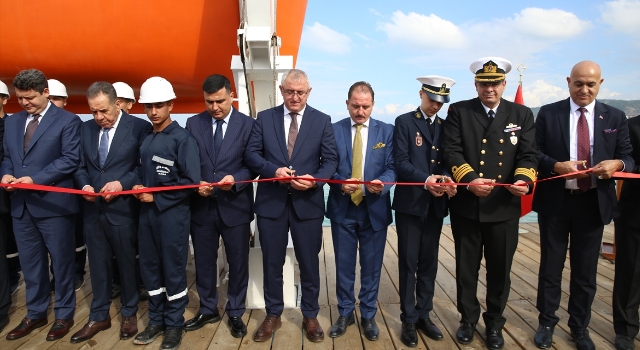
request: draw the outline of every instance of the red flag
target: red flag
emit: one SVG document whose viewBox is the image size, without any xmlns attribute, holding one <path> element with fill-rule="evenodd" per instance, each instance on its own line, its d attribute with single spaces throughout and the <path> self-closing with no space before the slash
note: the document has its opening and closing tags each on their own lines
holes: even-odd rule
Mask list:
<svg viewBox="0 0 640 350">
<path fill-rule="evenodd" d="M 527 214 L 532 211 L 533 191 L 528 195 L 522 196 L 521 201 L 521 218 Z M 522 93 L 522 87 L 519 83 L 514 102 L 514 103 L 524 105 Z M 535 191 L 535 184 L 534 189 Z"/>
</svg>

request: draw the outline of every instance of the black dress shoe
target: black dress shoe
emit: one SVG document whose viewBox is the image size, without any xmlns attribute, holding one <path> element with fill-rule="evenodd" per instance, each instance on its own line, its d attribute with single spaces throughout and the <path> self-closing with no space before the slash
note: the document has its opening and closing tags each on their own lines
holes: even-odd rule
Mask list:
<svg viewBox="0 0 640 350">
<path fill-rule="evenodd" d="M 503 349 L 504 345 L 504 339 L 501 330 L 489 329 L 486 332 L 486 344 L 488 348 L 494 350 L 498 350 Z"/>
<path fill-rule="evenodd" d="M 555 326 L 551 327 L 540 325 L 539 326 L 534 337 L 534 342 L 537 347 L 541 349 L 546 349 L 550 348 L 552 344 L 552 340 Z"/>
<path fill-rule="evenodd" d="M 361 325 L 364 331 L 364 337 L 371 341 L 376 341 L 379 337 L 379 329 L 376 323 L 374 318 L 367 319 L 365 318 L 361 318 Z"/>
<path fill-rule="evenodd" d="M 210 315 L 205 315 L 198 313 L 195 317 L 185 322 L 185 331 L 194 331 L 202 328 L 205 324 L 210 323 L 215 323 L 221 320 L 219 313 L 214 314 Z"/>
<path fill-rule="evenodd" d="M 171 329 L 167 329 L 164 334 L 164 338 L 162 343 L 160 349 L 165 350 L 173 350 L 178 349 L 181 343 L 182 338 L 185 332 L 183 328 L 173 328 Z"/>
<path fill-rule="evenodd" d="M 355 323 L 355 319 L 353 313 L 348 316 L 340 316 L 332 326 L 331 325 L 329 336 L 333 338 L 339 337 L 345 334 L 349 325 L 353 325 Z"/>
<path fill-rule="evenodd" d="M 418 338 L 416 328 L 416 324 L 403 322 L 402 325 L 401 340 L 403 344 L 409 347 L 417 347 Z"/>
<path fill-rule="evenodd" d="M 476 324 L 474 323 L 468 323 L 464 322 L 462 323 L 461 323 L 456 333 L 456 338 L 458 342 L 459 343 L 465 345 L 470 343 L 473 341 L 475 330 Z"/>
<path fill-rule="evenodd" d="M 443 335 L 436 325 L 434 324 L 430 318 L 425 318 L 427 319 L 419 319 L 417 324 L 417 328 L 422 331 L 425 335 L 434 340 L 441 340 L 443 339 Z"/>
<path fill-rule="evenodd" d="M 244 337 L 247 333 L 247 328 L 243 321 L 241 317 L 229 317 L 228 322 L 232 336 L 236 338 L 240 338 Z"/>
<path fill-rule="evenodd" d="M 615 348 L 618 350 L 635 350 L 634 340 L 630 337 L 626 335 L 618 334 L 616 334 L 615 343 Z"/>
<path fill-rule="evenodd" d="M 165 326 L 159 325 L 149 324 L 144 331 L 140 333 L 134 338 L 133 343 L 137 345 L 143 345 L 148 344 L 152 342 L 160 335 L 165 331 Z"/>
<path fill-rule="evenodd" d="M 596 350 L 595 345 L 591 339 L 588 330 L 583 330 L 577 331 L 571 330 L 571 336 L 575 342 L 577 350 Z"/>
</svg>

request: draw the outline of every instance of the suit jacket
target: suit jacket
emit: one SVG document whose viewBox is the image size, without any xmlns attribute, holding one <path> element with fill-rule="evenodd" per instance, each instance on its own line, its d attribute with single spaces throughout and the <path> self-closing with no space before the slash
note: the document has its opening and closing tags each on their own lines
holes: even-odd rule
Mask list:
<svg viewBox="0 0 640 350">
<path fill-rule="evenodd" d="M 553 169 L 555 162 L 570 161 L 570 103 L 568 99 L 541 107 L 536 122 L 536 139 L 539 156 L 539 179 L 555 176 Z M 592 162 L 594 166 L 603 160 L 620 159 L 625 163 L 625 172 L 632 172 L 635 166 L 631 154 L 632 150 L 629 139 L 629 134 L 626 116 L 622 111 L 602 103 L 596 101 L 594 112 L 594 140 Z M 533 202 L 533 210 L 544 215 L 556 215 L 562 206 L 566 180 L 558 179 L 537 184 Z M 618 216 L 618 210 L 615 189 L 615 181 L 611 179 L 597 180 L 598 199 L 601 217 L 603 224 L 607 224 L 614 218 Z"/>
<path fill-rule="evenodd" d="M 80 126 L 82 122 L 77 115 L 50 104 L 49 108 L 40 121 L 26 153 L 24 151 L 24 138 L 26 122 L 28 114 L 25 110 L 8 117 L 5 121 L 5 136 L 3 141 L 4 155 L 0 168 L 2 174 L 10 174 L 17 178 L 29 175 L 35 184 L 69 188 L 74 188 L 73 174 L 79 166 L 80 142 Z M 72 194 L 38 191 L 16 190 L 12 196 L 11 203 L 11 214 L 15 217 L 22 216 L 25 204 L 32 216 L 39 218 L 76 214 L 79 210 L 78 199 Z"/>
<path fill-rule="evenodd" d="M 395 120 L 394 143 L 394 150 L 395 166 L 398 177 L 398 182 L 424 183 L 430 175 L 451 175 L 444 166 L 444 152 L 442 145 L 445 121 L 436 116 L 435 121 L 435 134 L 433 139 L 429 131 L 427 122 L 419 109 L 399 116 Z M 434 206 L 436 216 L 441 219 L 448 215 L 447 207 L 448 203 L 448 196 L 435 197 L 423 186 L 396 186 L 394 194 L 393 209 L 406 214 L 423 217 L 427 216 L 430 204 Z"/>
<path fill-rule="evenodd" d="M 335 172 L 337 165 L 337 152 L 331 117 L 307 105 L 302 119 L 291 159 L 289 159 L 287 149 L 287 137 L 284 130 L 284 109 L 281 105 L 259 113 L 251 133 L 245 154 L 245 161 L 249 169 L 258 174 L 263 178 L 273 178 L 278 168 L 291 166 L 297 176 L 307 174 L 319 179 L 330 179 Z M 288 193 L 291 193 L 295 211 L 300 219 L 305 220 L 324 217 L 324 201 L 323 182 L 317 182 L 317 187 L 304 191 L 299 191 L 288 185 L 275 181 L 258 183 L 254 211 L 257 215 L 272 218 L 278 218 L 284 210 L 287 201 Z"/>
<path fill-rule="evenodd" d="M 213 128 L 211 115 L 206 111 L 189 118 L 186 124 L 186 129 L 191 132 L 197 142 L 199 149 L 202 181 L 217 182 L 227 175 L 232 175 L 236 181 L 252 180 L 256 175 L 247 168 L 244 161 L 244 154 L 254 122 L 252 118 L 233 109 L 231 113 L 218 157 L 216 160 L 213 139 Z M 249 183 L 236 184 L 228 191 L 215 189 L 210 196 L 216 198 L 223 223 L 231 227 L 250 223 L 253 219 L 253 184 Z M 209 214 L 209 208 L 212 203 L 210 198 L 205 198 L 194 192 L 191 203 L 191 220 L 199 224 L 212 224 L 212 218 Z"/>
<path fill-rule="evenodd" d="M 393 154 L 393 126 L 370 118 L 369 122 L 366 155 L 364 161 L 364 168 L 363 181 L 369 181 L 377 179 L 383 182 L 395 182 L 396 178 Z M 338 156 L 338 166 L 331 179 L 338 180 L 345 180 L 351 178 L 353 154 L 352 131 L 353 122 L 351 118 L 346 118 L 332 125 L 336 141 Z M 366 191 L 364 198 L 366 202 L 371 223 L 374 230 L 379 231 L 385 229 L 392 221 L 390 195 L 389 191 L 392 185 L 384 185 L 383 191 L 379 195 Z M 330 220 L 340 223 L 345 219 L 348 205 L 351 200 L 350 195 L 342 192 L 341 184 L 331 184 L 327 207 L 326 215 Z"/>
<path fill-rule="evenodd" d="M 490 122 L 479 97 L 450 105 L 448 113 L 443 144 L 446 167 L 451 171 L 454 181 L 460 183 L 468 183 L 477 178 L 493 179 L 498 183 L 511 184 L 519 180 L 530 182 L 536 179 L 537 155 L 535 144 L 535 132 L 533 115 L 530 108 L 501 99 L 494 121 Z M 450 210 L 465 217 L 482 222 L 500 222 L 520 217 L 520 197 L 514 196 L 505 187 L 495 187 L 487 197 L 478 197 L 463 187 L 459 189 L 457 195 L 450 199 Z"/>
<path fill-rule="evenodd" d="M 10 209 L 10 199 L 9 201 L 10 196 L 8 192 L 4 188 L 0 188 L 0 216 L 9 213 Z M 5 115 L 5 117 L 0 119 L 0 144 L 1 144 L 4 136 L 5 124 L 5 119 L 9 115 Z M 3 157 L 4 151 L 3 147 L 0 147 L 0 161 Z M 5 174 L 0 174 L 1 176 Z"/>
<path fill-rule="evenodd" d="M 129 190 L 141 181 L 135 169 L 138 165 L 140 145 L 144 137 L 151 132 L 152 128 L 150 123 L 142 119 L 129 115 L 123 111 L 118 126 L 115 131 L 108 154 L 103 167 L 100 167 L 98 154 L 100 126 L 93 120 L 89 120 L 83 123 L 81 128 L 80 165 L 74 176 L 77 187 L 81 189 L 88 184 L 98 192 L 106 183 L 117 180 L 121 183 L 123 190 Z M 124 225 L 138 222 L 139 201 L 131 195 L 117 196 L 109 202 L 105 201 L 103 197 L 98 197 L 95 202 L 83 201 L 84 211 L 84 221 L 88 223 L 95 223 L 99 218 L 99 211 L 103 210 L 109 222 L 113 225 Z"/>
<path fill-rule="evenodd" d="M 626 226 L 631 228 L 640 229 L 640 179 L 624 180 L 620 195 L 619 204 L 620 215 L 616 221 L 616 225 Z M 635 165 L 634 173 L 640 173 L 640 116 L 628 119 L 630 141 L 633 148 L 633 157 Z"/>
</svg>

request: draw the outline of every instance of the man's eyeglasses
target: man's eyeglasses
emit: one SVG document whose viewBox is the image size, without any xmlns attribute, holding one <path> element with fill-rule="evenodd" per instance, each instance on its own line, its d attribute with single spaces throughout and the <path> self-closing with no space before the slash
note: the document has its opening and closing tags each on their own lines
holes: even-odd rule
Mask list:
<svg viewBox="0 0 640 350">
<path fill-rule="evenodd" d="M 282 89 L 282 93 L 287 96 L 290 97 L 294 95 L 296 95 L 301 98 L 307 94 L 308 93 L 308 89 L 307 91 L 299 91 Z"/>
</svg>

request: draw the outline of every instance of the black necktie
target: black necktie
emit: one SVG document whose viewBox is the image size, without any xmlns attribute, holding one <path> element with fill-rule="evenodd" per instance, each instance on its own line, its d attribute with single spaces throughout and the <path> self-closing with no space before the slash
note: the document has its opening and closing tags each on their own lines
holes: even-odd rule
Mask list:
<svg viewBox="0 0 640 350">
<path fill-rule="evenodd" d="M 29 147 L 32 138 L 38 126 L 39 125 L 38 120 L 41 116 L 38 114 L 34 115 L 33 114 L 33 118 L 27 125 L 24 137 L 24 153 L 26 153 Z"/>
<path fill-rule="evenodd" d="M 222 128 L 224 121 L 224 119 L 220 120 L 216 120 L 216 130 L 214 136 L 214 148 L 216 162 L 219 154 L 223 139 Z"/>
<path fill-rule="evenodd" d="M 427 121 L 430 134 L 432 138 L 432 140 L 435 136 L 435 124 L 431 118 L 427 118 Z"/>
<path fill-rule="evenodd" d="M 488 111 L 488 115 L 489 123 L 490 125 L 494 119 L 495 115 L 495 113 L 492 109 Z"/>
</svg>

